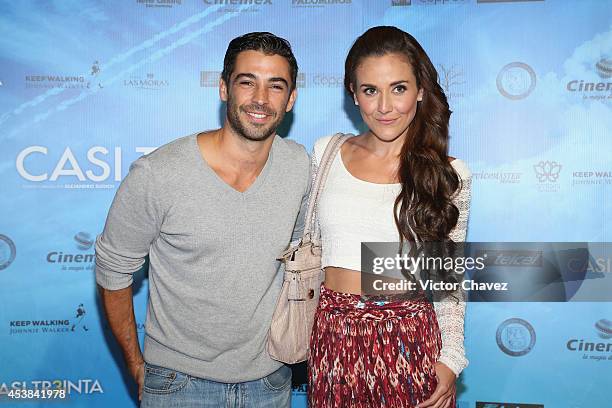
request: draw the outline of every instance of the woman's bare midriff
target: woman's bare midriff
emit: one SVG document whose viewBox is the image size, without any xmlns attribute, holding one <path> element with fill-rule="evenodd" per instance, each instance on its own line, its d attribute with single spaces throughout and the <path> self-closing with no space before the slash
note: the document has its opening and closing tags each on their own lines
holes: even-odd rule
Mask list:
<svg viewBox="0 0 612 408">
<path fill-rule="evenodd" d="M 325 287 L 331 290 L 342 293 L 361 294 L 361 272 L 359 271 L 336 267 L 325 267 L 325 281 L 324 283 Z"/>
</svg>

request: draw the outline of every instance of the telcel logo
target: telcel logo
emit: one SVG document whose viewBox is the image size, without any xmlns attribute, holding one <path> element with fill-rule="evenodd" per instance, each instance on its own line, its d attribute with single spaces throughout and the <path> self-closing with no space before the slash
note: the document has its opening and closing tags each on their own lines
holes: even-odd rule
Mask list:
<svg viewBox="0 0 612 408">
<path fill-rule="evenodd" d="M 107 148 L 100 146 L 91 147 L 86 154 L 86 161 L 91 165 L 98 169 L 95 171 L 91 169 L 83 171 L 81 164 L 83 159 L 79 161 L 73 152 L 70 147 L 66 147 L 50 174 L 46 171 L 42 172 L 28 169 L 27 163 L 31 163 L 30 160 L 36 160 L 35 158 L 40 155 L 48 155 L 48 148 L 44 146 L 29 146 L 21 151 L 17 156 L 16 161 L 16 169 L 20 176 L 26 180 L 34 182 L 56 181 L 61 177 L 75 177 L 80 181 L 86 181 L 101 182 L 110 178 L 112 170 L 114 173 L 114 181 L 121 181 L 122 177 L 122 151 L 121 147 L 115 147 L 112 156 L 108 158 L 109 152 Z M 144 154 L 150 153 L 155 148 L 145 147 L 137 147 L 136 152 Z"/>
</svg>

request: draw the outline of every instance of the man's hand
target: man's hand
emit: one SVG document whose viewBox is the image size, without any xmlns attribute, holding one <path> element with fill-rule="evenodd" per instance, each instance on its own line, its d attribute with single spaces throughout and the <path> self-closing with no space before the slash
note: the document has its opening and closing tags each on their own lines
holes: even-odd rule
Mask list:
<svg viewBox="0 0 612 408">
<path fill-rule="evenodd" d="M 429 399 L 417 405 L 417 408 L 424 408 L 428 407 L 435 408 L 447 408 L 451 407 L 452 398 L 456 390 L 456 384 L 455 386 L 456 376 L 451 369 L 442 363 L 439 362 L 434 365 L 438 383 L 436 389 Z"/>
<path fill-rule="evenodd" d="M 144 383 L 144 361 L 140 361 L 140 362 L 128 368 L 131 375 L 134 379 L 138 387 L 138 398 L 140 402 L 142 399 L 142 395 Z"/>
</svg>

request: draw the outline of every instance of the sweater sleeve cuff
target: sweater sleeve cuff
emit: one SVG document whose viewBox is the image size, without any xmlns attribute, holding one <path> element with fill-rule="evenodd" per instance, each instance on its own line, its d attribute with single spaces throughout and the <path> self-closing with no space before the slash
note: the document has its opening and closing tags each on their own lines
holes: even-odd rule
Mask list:
<svg viewBox="0 0 612 408">
<path fill-rule="evenodd" d="M 118 290 L 123 289 L 132 285 L 133 281 L 133 274 L 129 273 L 121 273 L 109 270 L 96 265 L 95 271 L 96 279 L 97 284 L 104 288 L 108 290 Z"/>
<path fill-rule="evenodd" d="M 448 367 L 458 377 L 463 370 L 468 366 L 468 361 L 463 353 L 459 352 L 454 352 L 443 350 L 438 362 L 442 363 Z"/>
</svg>

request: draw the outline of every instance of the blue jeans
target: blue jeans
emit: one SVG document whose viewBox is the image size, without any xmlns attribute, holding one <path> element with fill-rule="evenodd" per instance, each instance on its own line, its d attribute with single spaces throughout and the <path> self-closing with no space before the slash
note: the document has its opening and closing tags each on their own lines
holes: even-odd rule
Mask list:
<svg viewBox="0 0 612 408">
<path fill-rule="evenodd" d="M 197 407 L 208 408 L 289 408 L 291 404 L 291 370 L 288 366 L 284 366 L 262 379 L 239 383 L 222 383 L 198 378 L 173 370 L 145 363 L 145 376 L 141 407 L 146 408 L 163 408 L 180 407 L 193 408 Z"/>
</svg>

